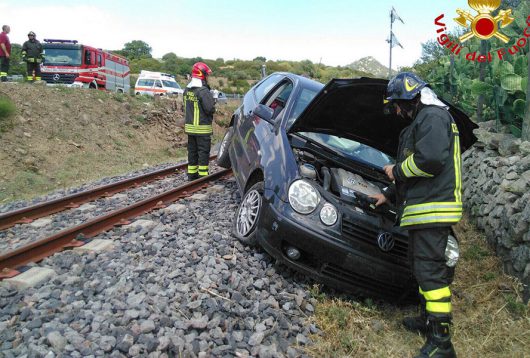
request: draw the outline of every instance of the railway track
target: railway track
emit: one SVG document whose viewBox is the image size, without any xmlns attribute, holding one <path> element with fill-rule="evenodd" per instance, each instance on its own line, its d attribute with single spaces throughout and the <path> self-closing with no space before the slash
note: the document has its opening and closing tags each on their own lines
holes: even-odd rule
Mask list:
<svg viewBox="0 0 530 358">
<path fill-rule="evenodd" d="M 86 248 L 62 251 L 45 258 L 37 264 L 27 264 L 19 269 L 24 273 L 13 279 L 0 281 L 0 349 L 6 357 L 66 355 L 70 356 L 187 357 L 304 357 L 303 345 L 310 344 L 310 335 L 319 331 L 307 318 L 312 315 L 316 302 L 309 292 L 305 278 L 287 271 L 285 277 L 271 258 L 260 250 L 243 245 L 232 236 L 233 215 L 239 204 L 240 198 L 234 178 L 220 179 L 225 174 L 219 173 L 218 179 L 208 178 L 201 182 L 185 183 L 185 174 L 167 177 L 163 186 L 153 184 L 126 192 L 128 197 L 145 200 L 146 196 L 132 195 L 141 191 L 152 196 L 161 187 L 168 189 L 184 189 L 180 184 L 189 185 L 184 191 L 189 195 L 194 190 L 189 184 L 208 187 L 163 209 L 155 210 L 136 218 L 131 225 L 117 226 L 90 239 L 85 237 L 92 228 L 87 227 L 69 241 L 89 241 Z M 8 231 L 18 235 L 26 233 L 34 224 L 17 225 Z M 174 198 L 153 198 L 151 205 L 167 205 L 179 195 L 173 191 Z M 97 203 L 107 202 L 106 208 L 118 209 L 117 196 L 101 199 Z M 53 216 L 58 220 L 80 209 L 74 209 Z M 93 216 L 83 214 L 84 221 L 75 224 L 90 224 Z M 135 208 L 139 214 L 148 208 L 139 204 Z M 98 214 L 111 214 L 108 210 Z"/>
<path fill-rule="evenodd" d="M 93 218 L 81 224 L 67 228 L 49 236 L 30 243 L 4 253 L 0 254 L 0 279 L 16 276 L 20 272 L 16 269 L 31 262 L 37 262 L 49 256 L 66 248 L 80 246 L 86 243 L 82 240 L 89 239 L 116 226 L 128 224 L 130 219 L 156 209 L 162 208 L 178 200 L 206 187 L 213 181 L 226 177 L 231 174 L 231 170 L 221 170 L 206 177 L 192 182 L 188 182 L 175 188 L 163 192 L 145 199 L 140 200 L 127 206 Z M 3 225 L 9 227 L 18 222 L 26 222 L 52 214 L 70 208 L 75 207 L 100 197 L 106 196 L 159 179 L 174 173 L 178 170 L 186 167 L 187 163 L 182 164 L 137 177 L 131 178 L 59 199 L 50 201 L 12 212 L 6 213 L 1 216 Z"/>
<path fill-rule="evenodd" d="M 4 230 L 17 224 L 21 224 L 30 223 L 34 220 L 43 217 L 65 210 L 78 207 L 83 204 L 102 197 L 107 197 L 131 188 L 139 186 L 166 177 L 186 168 L 187 163 L 183 163 L 149 173 L 130 178 L 124 179 L 110 184 L 99 186 L 95 188 L 66 196 L 61 198 L 41 203 L 16 210 L 0 214 L 0 230 Z M 210 160 L 216 159 L 216 156 L 211 156 Z"/>
</svg>

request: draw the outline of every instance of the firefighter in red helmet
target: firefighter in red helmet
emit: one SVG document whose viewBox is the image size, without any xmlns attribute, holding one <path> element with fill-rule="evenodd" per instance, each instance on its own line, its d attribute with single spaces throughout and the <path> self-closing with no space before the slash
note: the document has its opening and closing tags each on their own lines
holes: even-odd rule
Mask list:
<svg viewBox="0 0 530 358">
<path fill-rule="evenodd" d="M 212 71 L 204 62 L 196 62 L 192 68 L 192 79 L 185 89 L 183 95 L 185 115 L 185 132 L 188 136 L 188 180 L 194 180 L 208 175 L 208 167 L 211 142 L 213 115 L 215 111 L 215 101 L 208 85 L 207 80 Z"/>
</svg>

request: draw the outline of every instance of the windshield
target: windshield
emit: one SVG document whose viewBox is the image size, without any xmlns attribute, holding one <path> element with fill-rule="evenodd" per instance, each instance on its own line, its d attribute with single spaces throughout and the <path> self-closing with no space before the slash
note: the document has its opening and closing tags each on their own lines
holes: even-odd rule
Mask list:
<svg viewBox="0 0 530 358">
<path fill-rule="evenodd" d="M 178 83 L 172 81 L 162 80 L 164 87 L 169 87 L 178 89 L 182 89 L 181 88 L 178 84 Z"/>
<path fill-rule="evenodd" d="M 328 134 L 308 132 L 300 132 L 301 135 L 317 143 L 342 154 L 351 159 L 365 163 L 382 169 L 386 165 L 392 164 L 395 162 L 393 158 L 378 150 L 363 144 L 349 139 L 343 138 Z"/>
<path fill-rule="evenodd" d="M 295 100 L 295 105 L 293 110 L 287 123 L 288 128 L 294 121 L 303 111 L 313 99 L 319 91 L 313 91 L 309 89 L 305 88 L 300 91 L 298 96 Z"/>
<path fill-rule="evenodd" d="M 81 49 L 73 49 L 51 48 L 46 48 L 45 51 L 44 65 L 56 65 L 77 66 L 81 65 Z"/>
</svg>

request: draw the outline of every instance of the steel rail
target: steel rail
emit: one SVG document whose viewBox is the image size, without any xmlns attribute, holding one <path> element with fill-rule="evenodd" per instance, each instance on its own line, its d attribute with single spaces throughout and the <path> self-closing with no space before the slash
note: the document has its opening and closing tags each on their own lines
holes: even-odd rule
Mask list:
<svg viewBox="0 0 530 358">
<path fill-rule="evenodd" d="M 47 257 L 68 247 L 82 246 L 84 242 L 77 240 L 81 238 L 91 238 L 116 226 L 129 224 L 129 219 L 146 213 L 152 210 L 162 208 L 179 199 L 187 196 L 208 186 L 211 181 L 227 177 L 231 174 L 231 169 L 225 169 L 200 179 L 185 184 L 178 187 L 130 205 L 124 208 L 116 210 L 108 214 L 97 217 L 85 223 L 59 232 L 51 236 L 24 246 L 1 255 L 0 256 L 0 279 L 11 277 L 17 274 L 16 268 L 31 262 L 37 262 Z"/>
<path fill-rule="evenodd" d="M 79 207 L 82 204 L 107 196 L 111 196 L 117 193 L 133 187 L 153 181 L 158 180 L 175 173 L 178 169 L 186 169 L 187 163 L 183 163 L 170 167 L 134 177 L 118 181 L 114 183 L 104 185 L 60 198 L 40 203 L 16 210 L 0 214 L 0 231 L 21 223 L 29 223 L 36 219 L 50 215 L 67 209 Z M 211 156 L 210 160 L 216 159 L 216 156 Z"/>
</svg>

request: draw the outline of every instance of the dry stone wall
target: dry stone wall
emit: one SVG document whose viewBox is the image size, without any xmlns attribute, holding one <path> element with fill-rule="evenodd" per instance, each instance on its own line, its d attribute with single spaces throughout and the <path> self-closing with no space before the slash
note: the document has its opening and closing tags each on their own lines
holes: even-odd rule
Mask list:
<svg viewBox="0 0 530 358">
<path fill-rule="evenodd" d="M 505 272 L 520 279 L 525 287 L 524 297 L 527 301 L 530 296 L 530 142 L 522 141 L 507 133 L 499 133 L 495 128 L 495 122 L 484 122 L 475 132 L 478 140 L 474 147 L 463 154 L 463 169 L 464 205 L 480 229 L 484 231 L 488 241 L 496 250 L 497 254 L 502 258 Z"/>
</svg>

